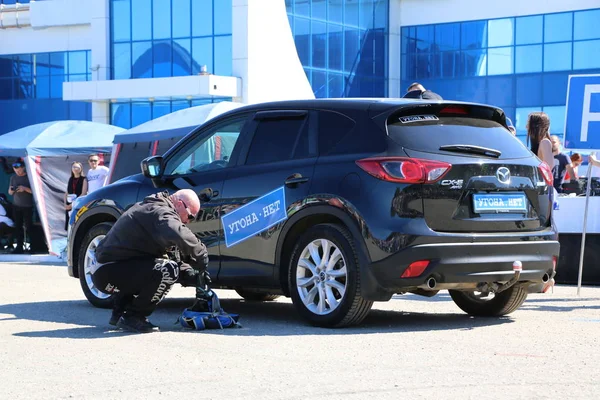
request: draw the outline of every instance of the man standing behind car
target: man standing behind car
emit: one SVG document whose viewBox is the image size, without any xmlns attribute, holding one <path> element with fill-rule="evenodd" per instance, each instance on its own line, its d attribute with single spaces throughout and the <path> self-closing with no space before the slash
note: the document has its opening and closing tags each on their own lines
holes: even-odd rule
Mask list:
<svg viewBox="0 0 600 400">
<path fill-rule="evenodd" d="M 125 330 L 141 333 L 157 331 L 158 327 L 150 323 L 147 318 L 167 294 L 174 283 L 179 282 L 186 286 L 196 286 L 196 272 L 205 273 L 208 263 L 208 254 L 205 246 L 186 225 L 194 220 L 200 209 L 200 202 L 195 192 L 187 188 L 169 195 L 167 191 L 146 197 L 143 201 L 134 205 L 122 215 L 96 248 L 96 264 L 92 269 L 92 279 L 96 287 L 104 293 L 113 295 L 113 311 L 109 323 Z M 176 262 L 168 259 L 166 255 L 175 245 L 188 264 L 180 265 Z"/>
<path fill-rule="evenodd" d="M 87 174 L 88 188 L 88 194 L 89 194 L 105 185 L 105 182 L 109 172 L 109 169 L 105 166 L 100 166 L 99 164 L 100 158 L 98 154 L 91 154 L 88 158 L 88 162 L 90 166 L 90 169 Z"/>
<path fill-rule="evenodd" d="M 407 93 L 402 97 L 405 98 L 415 99 L 434 100 L 443 100 L 443 98 L 438 94 L 432 91 L 424 89 L 424 86 L 417 82 L 411 84 L 407 90 Z"/>
<path fill-rule="evenodd" d="M 13 252 L 15 254 L 22 254 L 24 251 L 23 247 L 26 231 L 31 237 L 32 231 L 33 207 L 33 196 L 28 177 L 25 168 L 25 164 L 21 159 L 12 164 L 15 174 L 10 177 L 9 194 L 14 197 L 13 206 L 13 213 L 16 232 L 17 245 Z M 23 228 L 25 224 L 25 231 Z"/>
</svg>

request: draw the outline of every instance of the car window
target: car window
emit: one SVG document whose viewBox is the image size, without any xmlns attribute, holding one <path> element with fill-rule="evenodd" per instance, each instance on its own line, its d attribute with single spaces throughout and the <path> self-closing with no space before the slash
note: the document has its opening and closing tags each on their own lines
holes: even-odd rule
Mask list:
<svg viewBox="0 0 600 400">
<path fill-rule="evenodd" d="M 247 118 L 243 117 L 232 121 L 228 121 L 214 128 L 211 133 L 202 135 L 202 139 L 194 142 L 185 148 L 170 160 L 166 169 L 166 175 L 183 175 L 195 172 L 205 171 L 223 168 L 227 167 L 230 161 L 231 156 Z"/>
<path fill-rule="evenodd" d="M 327 111 L 319 111 L 318 124 L 319 136 L 318 143 L 320 155 L 328 155 L 336 146 L 355 126 L 355 122 L 349 118 L 339 113 Z"/>
<path fill-rule="evenodd" d="M 247 165 L 261 164 L 287 160 L 294 158 L 303 158 L 307 157 L 309 153 L 308 144 L 308 127 L 307 118 L 304 116 L 299 118 L 264 119 L 259 121 L 248 154 L 246 161 Z"/>
</svg>

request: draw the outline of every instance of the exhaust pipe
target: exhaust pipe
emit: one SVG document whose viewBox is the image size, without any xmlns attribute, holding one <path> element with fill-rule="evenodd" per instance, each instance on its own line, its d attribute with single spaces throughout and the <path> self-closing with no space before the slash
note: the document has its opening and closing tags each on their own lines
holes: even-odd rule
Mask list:
<svg viewBox="0 0 600 400">
<path fill-rule="evenodd" d="M 547 273 L 543 275 L 542 280 L 545 284 L 546 283 L 550 280 L 550 277 L 548 273 Z"/>
<path fill-rule="evenodd" d="M 428 288 L 434 290 L 437 284 L 435 277 L 434 279 L 434 277 L 430 277 L 426 282 L 426 284 Z"/>
</svg>

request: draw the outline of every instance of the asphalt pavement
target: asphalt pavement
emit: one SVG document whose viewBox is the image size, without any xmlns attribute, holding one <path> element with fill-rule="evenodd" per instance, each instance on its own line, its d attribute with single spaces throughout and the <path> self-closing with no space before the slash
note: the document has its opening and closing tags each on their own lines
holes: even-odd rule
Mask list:
<svg viewBox="0 0 600 400">
<path fill-rule="evenodd" d="M 177 317 L 192 301 L 195 289 L 176 286 L 150 319 L 161 328 L 161 332 L 141 335 L 112 330 L 108 322 L 110 311 L 94 308 L 84 298 L 78 281 L 68 276 L 65 265 L 0 263 L 0 399 L 155 399 L 391 399 L 424 398 L 497 399 L 542 398 L 596 399 L 600 390 L 600 288 L 584 287 L 579 298 L 574 287 L 556 287 L 553 293 L 531 295 L 521 309 L 505 318 L 470 318 L 455 306 L 446 291 L 431 299 L 410 295 L 396 296 L 388 303 L 378 303 L 360 327 L 334 330 L 311 327 L 299 318 L 288 298 L 266 303 L 247 303 L 231 291 L 218 291 L 225 310 L 241 314 L 243 328 L 220 331 L 187 331 L 175 324 Z"/>
</svg>

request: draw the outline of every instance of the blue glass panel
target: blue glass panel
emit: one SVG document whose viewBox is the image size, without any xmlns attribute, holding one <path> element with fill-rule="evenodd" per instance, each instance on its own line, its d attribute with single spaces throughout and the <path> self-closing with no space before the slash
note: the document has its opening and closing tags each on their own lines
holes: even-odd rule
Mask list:
<svg viewBox="0 0 600 400">
<path fill-rule="evenodd" d="M 127 79 L 131 78 L 131 43 L 118 43 L 113 45 L 113 79 Z"/>
<path fill-rule="evenodd" d="M 461 59 L 462 61 L 462 75 L 467 77 L 480 76 L 485 76 L 487 69 L 487 49 L 477 50 L 463 51 Z"/>
<path fill-rule="evenodd" d="M 375 18 L 374 11 L 374 6 L 376 2 L 362 1 L 359 6 L 359 27 L 362 29 L 371 29 L 375 27 L 375 23 L 374 18 Z M 314 8 L 314 2 L 313 5 Z"/>
<path fill-rule="evenodd" d="M 287 14 L 288 20 L 292 34 L 294 34 L 294 18 L 292 14 Z"/>
<path fill-rule="evenodd" d="M 554 71 L 569 70 L 571 69 L 572 53 L 572 45 L 571 41 L 566 43 L 557 43 L 544 45 L 544 71 Z"/>
<path fill-rule="evenodd" d="M 308 69 L 309 68 L 304 68 L 305 73 L 310 84 L 311 81 L 312 83 L 312 70 Z"/>
<path fill-rule="evenodd" d="M 508 18 L 506 19 L 502 19 L 492 20 L 488 21 L 488 47 L 494 47 L 509 46 L 514 44 L 513 36 L 514 32 L 514 18 Z"/>
<path fill-rule="evenodd" d="M 301 62 L 305 66 L 310 66 L 310 57 L 311 53 L 310 46 L 310 20 L 301 18 L 295 18 L 294 22 L 295 26 L 295 41 L 297 52 Z"/>
<path fill-rule="evenodd" d="M 501 107 L 513 105 L 514 99 L 514 92 L 513 77 L 489 77 L 487 89 L 488 91 L 488 97 L 486 103 Z"/>
<path fill-rule="evenodd" d="M 544 23 L 543 16 L 533 16 L 529 17 L 522 17 L 516 18 L 516 45 L 527 44 L 535 44 L 543 42 L 543 25 Z"/>
<path fill-rule="evenodd" d="M 50 53 L 51 73 L 53 75 L 63 75 L 67 72 L 65 68 L 67 65 L 67 54 L 62 52 L 55 53 Z"/>
<path fill-rule="evenodd" d="M 215 37 L 214 42 L 214 55 L 215 59 L 214 63 L 215 75 L 232 76 L 232 36 L 224 36 L 222 37 Z"/>
<path fill-rule="evenodd" d="M 516 46 L 515 63 L 515 73 L 523 73 L 542 72 L 542 45 L 531 45 L 527 46 Z M 491 48 L 490 52 L 494 50 Z"/>
<path fill-rule="evenodd" d="M 572 40 L 572 35 L 573 13 L 568 13 L 550 14 L 544 16 L 545 20 L 544 31 L 544 42 L 551 42 L 568 41 Z"/>
<path fill-rule="evenodd" d="M 26 54 L 28 55 L 20 55 L 16 56 L 16 60 L 17 60 L 16 64 L 13 64 L 13 67 L 16 67 L 16 76 L 26 80 L 31 81 L 33 76 L 33 59 L 32 55 Z"/>
<path fill-rule="evenodd" d="M 39 99 L 46 98 L 50 98 L 50 79 L 52 79 L 48 76 L 38 76 L 36 79 L 36 98 L 41 98 Z"/>
<path fill-rule="evenodd" d="M 310 2 L 308 1 L 294 1 L 294 11 L 295 15 L 305 16 L 306 17 L 310 17 Z"/>
<path fill-rule="evenodd" d="M 132 0 L 132 40 L 150 40 L 152 37 L 152 13 L 151 0 Z"/>
<path fill-rule="evenodd" d="M 86 51 L 87 72 L 88 73 L 90 73 L 92 65 L 92 54 L 90 50 Z"/>
<path fill-rule="evenodd" d="M 357 2 L 352 3 L 344 2 L 344 24 L 356 27 L 358 27 L 359 23 L 359 10 Z"/>
<path fill-rule="evenodd" d="M 112 29 L 112 38 L 114 42 L 125 41 L 131 40 L 131 11 L 130 9 L 131 5 L 130 0 L 112 0 L 112 7 L 111 19 Z"/>
<path fill-rule="evenodd" d="M 469 101 L 474 102 L 485 103 L 486 101 L 487 85 L 486 78 L 482 77 L 478 78 L 465 79 L 461 81 L 459 96 L 459 100 L 464 101 Z M 425 87 L 435 91 L 434 88 Z"/>
<path fill-rule="evenodd" d="M 374 58 L 374 67 L 371 74 L 377 77 L 384 77 L 386 73 L 387 64 L 386 53 L 387 44 L 385 32 L 382 30 L 371 30 L 370 32 L 371 34 L 367 43 L 372 44 L 373 49 L 368 48 L 363 49 L 363 54 L 366 52 L 371 51 L 371 53 Z"/>
<path fill-rule="evenodd" d="M 412 80 L 416 79 L 416 59 L 414 55 L 403 55 L 402 58 L 401 65 L 402 79 Z"/>
<path fill-rule="evenodd" d="M 419 80 L 426 79 L 432 77 L 432 64 L 431 55 L 428 53 L 421 54 L 416 54 L 416 79 L 421 79 Z"/>
<path fill-rule="evenodd" d="M 345 27 L 344 30 L 345 41 L 344 56 L 344 70 L 348 72 L 352 72 L 359 59 L 359 30 Z"/>
<path fill-rule="evenodd" d="M 232 0 L 214 0 L 214 34 L 232 34 Z"/>
<path fill-rule="evenodd" d="M 566 106 L 554 106 L 552 107 L 544 107 L 543 110 L 550 118 L 550 133 L 554 135 L 560 135 L 564 134 L 565 120 L 565 116 Z"/>
<path fill-rule="evenodd" d="M 153 0 L 153 39 L 167 39 L 171 38 L 171 0 Z"/>
<path fill-rule="evenodd" d="M 585 69 L 600 68 L 600 40 L 590 40 L 592 41 L 574 42 L 573 63 L 573 69 Z M 600 23 L 599 19 L 596 24 Z"/>
<path fill-rule="evenodd" d="M 329 69 L 339 71 L 343 70 L 343 58 L 344 54 L 343 47 L 343 29 L 341 25 L 328 24 L 329 35 L 329 44 L 328 53 Z"/>
<path fill-rule="evenodd" d="M 34 64 L 34 75 L 39 76 L 46 76 L 50 74 L 50 65 L 49 67 L 50 59 L 48 53 L 39 53 L 33 55 L 32 59 Z M 0 57 L 0 78 L 2 75 L 2 57 Z"/>
<path fill-rule="evenodd" d="M 189 108 L 191 105 L 189 101 L 173 101 L 171 105 L 171 112 L 175 112 L 184 109 Z"/>
<path fill-rule="evenodd" d="M 513 47 L 507 47 L 503 48 L 488 48 L 488 75 L 494 75 L 509 74 L 513 73 Z"/>
<path fill-rule="evenodd" d="M 335 2 L 327 1 L 328 13 L 328 20 L 331 22 L 343 23 L 343 1 L 337 2 Z"/>
<path fill-rule="evenodd" d="M 417 29 L 417 51 L 422 51 L 426 52 L 433 51 L 434 37 L 434 26 L 418 26 Z"/>
<path fill-rule="evenodd" d="M 111 124 L 123 128 L 127 129 L 131 128 L 131 103 L 120 103 L 118 104 L 111 104 Z"/>
<path fill-rule="evenodd" d="M 327 87 L 327 75 L 325 72 L 317 71 L 313 70 L 312 77 L 312 88 L 316 98 L 323 98 L 327 97 L 328 92 Z"/>
<path fill-rule="evenodd" d="M 192 74 L 198 74 L 201 70 L 201 66 L 206 65 L 209 73 L 214 73 L 213 52 L 213 38 L 200 38 L 198 39 L 192 39 Z"/>
<path fill-rule="evenodd" d="M 68 52 L 69 67 L 68 72 L 70 74 L 79 74 L 83 73 L 84 74 L 88 72 L 87 65 L 86 67 L 87 59 L 87 55 L 85 51 L 77 51 L 73 52 Z"/>
<path fill-rule="evenodd" d="M 13 83 L 14 79 L 7 78 L 4 78 L 0 79 L 0 100 L 11 100 L 13 97 Z M 1 120 L 0 120 L 1 123 L 3 121 Z M 11 114 L 6 114 L 9 115 Z"/>
<path fill-rule="evenodd" d="M 517 76 L 516 85 L 516 107 L 529 107 L 542 104 L 542 91 L 543 85 L 541 73 L 536 75 Z"/>
<path fill-rule="evenodd" d="M 172 9 L 172 38 L 187 38 L 191 36 L 191 4 L 190 0 L 172 0 L 173 4 Z"/>
<path fill-rule="evenodd" d="M 92 78 L 91 73 L 88 73 L 87 75 L 86 73 L 86 77 L 87 81 L 92 81 Z"/>
<path fill-rule="evenodd" d="M 132 103 L 131 118 L 131 124 L 133 128 L 138 125 L 148 121 L 152 119 L 151 116 L 151 104 L 148 102 L 141 103 Z"/>
<path fill-rule="evenodd" d="M 192 0 L 192 17 L 192 36 L 207 36 L 213 34 L 213 13 L 212 0 Z"/>
<path fill-rule="evenodd" d="M 600 22 L 600 10 L 589 10 L 585 11 L 578 11 L 574 13 L 574 40 L 596 39 L 600 37 L 600 30 L 598 26 Z"/>
<path fill-rule="evenodd" d="M 152 108 L 152 119 L 155 119 L 168 114 L 171 112 L 171 102 L 169 101 L 157 101 L 153 103 Z"/>
<path fill-rule="evenodd" d="M 173 41 L 173 76 L 183 76 L 190 75 L 192 72 L 191 66 L 192 64 L 191 39 L 179 39 Z"/>
<path fill-rule="evenodd" d="M 477 49 L 487 47 L 487 21 L 477 21 L 473 22 L 465 22 L 461 24 L 461 49 L 466 50 Z"/>
<path fill-rule="evenodd" d="M 338 98 L 343 97 L 344 91 L 344 78 L 342 74 L 328 73 L 328 96 L 326 97 L 333 98 Z"/>
<path fill-rule="evenodd" d="M 87 80 L 87 74 L 76 74 L 74 75 L 69 75 L 67 81 L 70 82 L 82 82 Z"/>
<path fill-rule="evenodd" d="M 65 82 L 66 81 L 65 76 L 52 76 L 51 79 L 50 97 L 53 98 L 57 98 L 62 99 L 63 89 L 63 82 Z"/>
<path fill-rule="evenodd" d="M 0 55 L 0 78 L 5 78 L 12 77 L 13 75 L 13 56 L 11 55 Z"/>
<path fill-rule="evenodd" d="M 566 104 L 566 98 L 568 82 L 568 78 L 569 72 L 563 73 L 547 73 L 543 75 L 543 105 L 562 105 Z"/>
<path fill-rule="evenodd" d="M 527 135 L 526 127 L 528 119 L 529 114 L 533 112 L 537 112 L 542 111 L 542 106 L 535 106 L 537 107 L 517 108 L 516 107 L 515 118 L 513 121 L 518 134 L 521 135 Z"/>
<path fill-rule="evenodd" d="M 153 77 L 167 77 L 171 76 L 172 68 L 172 51 L 171 42 L 167 40 L 161 41 L 155 41 L 153 45 L 152 51 L 153 55 Z"/>
<path fill-rule="evenodd" d="M 293 13 L 293 6 L 294 0 L 285 0 L 286 10 L 286 11 L 288 14 Z"/>
<path fill-rule="evenodd" d="M 318 68 L 327 68 L 327 24 L 322 22 L 315 21 L 311 21 L 312 33 L 312 53 L 313 57 L 312 62 L 312 66 Z"/>
<path fill-rule="evenodd" d="M 153 58 L 152 53 L 151 42 L 136 42 L 132 44 L 132 78 L 148 78 L 152 77 L 153 67 Z"/>
<path fill-rule="evenodd" d="M 311 16 L 313 19 L 317 19 L 325 21 L 327 20 L 327 1 L 317 0 L 313 0 L 312 3 Z"/>
<path fill-rule="evenodd" d="M 435 26 L 435 40 L 436 50 L 444 51 L 451 50 L 460 50 L 460 23 L 453 23 L 451 24 L 442 24 Z"/>
<path fill-rule="evenodd" d="M 389 1 L 378 1 L 373 4 L 375 8 L 374 14 L 374 28 L 381 28 L 387 31 L 389 20 L 388 15 Z"/>
</svg>

